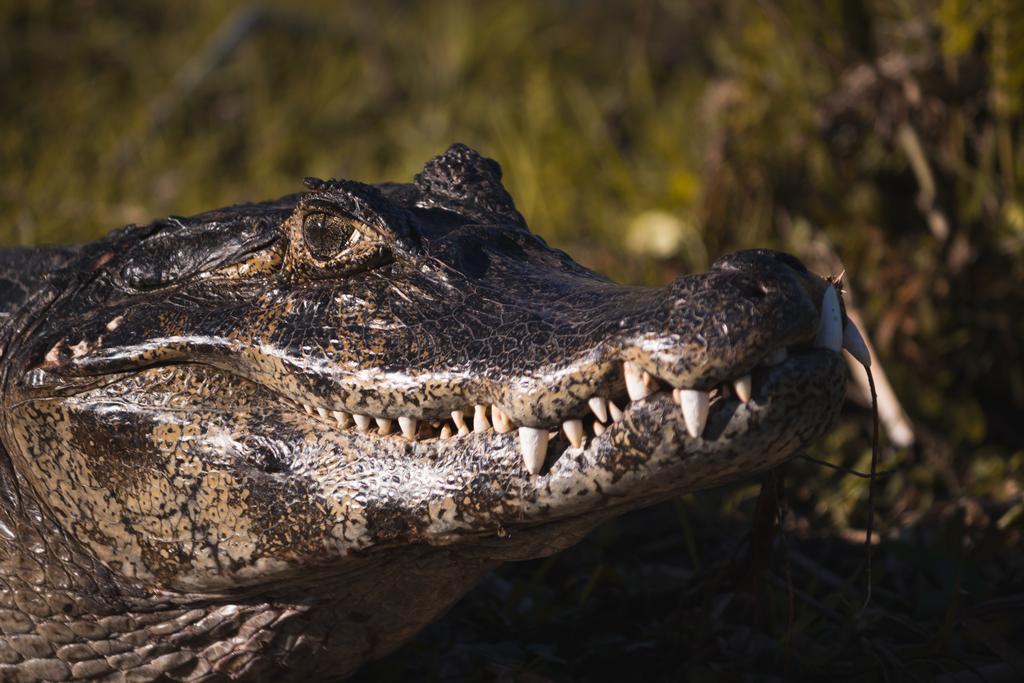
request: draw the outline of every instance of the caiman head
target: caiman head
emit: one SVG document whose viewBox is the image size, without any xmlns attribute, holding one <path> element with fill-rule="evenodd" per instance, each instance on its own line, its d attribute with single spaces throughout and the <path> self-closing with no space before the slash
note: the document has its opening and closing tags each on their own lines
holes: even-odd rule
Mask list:
<svg viewBox="0 0 1024 683">
<path fill-rule="evenodd" d="M 158 595 L 160 604 L 241 604 L 257 598 L 295 615 L 330 603 L 334 612 L 317 616 L 322 651 L 350 647 L 327 658 L 334 672 L 394 647 L 470 587 L 480 573 L 498 561 L 540 556 L 567 546 L 611 514 L 751 475 L 783 463 L 830 428 L 844 397 L 845 375 L 839 352 L 845 318 L 834 287 L 787 254 L 756 249 L 723 257 L 703 274 L 685 276 L 662 288 L 621 286 L 581 266 L 531 232 L 501 184 L 499 165 L 458 144 L 429 162 L 413 183 L 379 185 L 307 179 L 308 191 L 273 202 L 245 205 L 123 229 L 81 249 L 12 323 L 3 360 L 3 440 L 21 489 L 53 524 L 139 611 Z"/>
</svg>

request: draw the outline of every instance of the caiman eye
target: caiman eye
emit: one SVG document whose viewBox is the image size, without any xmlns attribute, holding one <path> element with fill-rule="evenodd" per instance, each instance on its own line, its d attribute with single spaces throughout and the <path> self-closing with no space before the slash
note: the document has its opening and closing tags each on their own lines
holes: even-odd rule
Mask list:
<svg viewBox="0 0 1024 683">
<path fill-rule="evenodd" d="M 329 261 L 357 240 L 362 233 L 357 229 L 357 222 L 352 219 L 334 214 L 319 212 L 309 214 L 304 217 L 302 229 L 304 242 L 309 253 L 313 258 L 319 261 Z"/>
</svg>

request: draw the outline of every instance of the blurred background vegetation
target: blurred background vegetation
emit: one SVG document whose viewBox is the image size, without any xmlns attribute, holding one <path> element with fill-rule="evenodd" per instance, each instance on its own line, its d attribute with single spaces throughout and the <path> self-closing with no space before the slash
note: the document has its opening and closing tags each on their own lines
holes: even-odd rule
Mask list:
<svg viewBox="0 0 1024 683">
<path fill-rule="evenodd" d="M 589 266 L 626 282 L 659 284 L 731 250 L 764 245 L 794 252 L 824 274 L 847 269 L 846 285 L 915 436 L 884 442 L 875 502 L 874 595 L 865 607 L 867 480 L 802 460 L 788 466 L 780 507 L 759 496 L 757 481 L 686 498 L 614 521 L 560 557 L 508 566 L 488 579 L 445 619 L 397 654 L 363 671 L 363 680 L 600 680 L 877 679 L 1016 680 L 1024 678 L 1024 554 L 1021 549 L 1024 424 L 1024 4 L 1013 0 L 719 0 L 496 2 L 130 2 L 5 0 L 0 9 L 0 245 L 83 241 L 126 223 L 296 192 L 304 175 L 404 181 L 454 140 L 467 143 L 502 163 L 508 187 L 533 229 Z M 864 472 L 870 456 L 870 414 L 855 388 L 840 426 L 811 456 Z M 772 539 L 760 527 L 778 510 L 782 531 Z"/>
</svg>

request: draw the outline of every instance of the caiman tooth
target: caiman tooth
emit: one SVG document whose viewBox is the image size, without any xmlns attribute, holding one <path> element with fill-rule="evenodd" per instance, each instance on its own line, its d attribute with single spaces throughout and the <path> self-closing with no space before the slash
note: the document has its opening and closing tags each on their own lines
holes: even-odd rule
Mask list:
<svg viewBox="0 0 1024 683">
<path fill-rule="evenodd" d="M 444 439 L 451 438 L 453 433 L 451 428 L 448 424 L 444 424 L 440 432 L 440 438 Z"/>
<path fill-rule="evenodd" d="M 732 386 L 737 396 L 741 402 L 746 403 L 750 400 L 752 393 L 752 378 L 750 374 L 747 374 L 734 381 Z"/>
<path fill-rule="evenodd" d="M 627 361 L 624 364 L 624 375 L 628 393 L 631 400 L 636 401 L 645 398 L 655 392 L 656 386 L 653 377 L 647 372 L 634 363 Z"/>
<path fill-rule="evenodd" d="M 307 414 L 312 415 L 313 413 L 313 407 L 308 404 L 303 403 L 302 405 L 304 409 Z"/>
<path fill-rule="evenodd" d="M 451 412 L 452 419 L 460 435 L 465 435 L 471 433 L 465 421 L 465 415 L 463 411 L 459 410 L 456 410 Z"/>
<path fill-rule="evenodd" d="M 843 347 L 859 362 L 866 368 L 871 367 L 871 356 L 865 341 L 861 333 L 852 320 L 847 320 L 844 330 L 843 339 Z"/>
<path fill-rule="evenodd" d="M 316 410 L 318 414 L 321 418 L 327 419 L 330 415 L 329 411 L 322 407 L 318 406 L 317 405 Z"/>
<path fill-rule="evenodd" d="M 593 425 L 593 429 L 595 436 L 600 436 L 606 431 L 607 427 L 603 424 L 601 422 L 595 421 Z"/>
<path fill-rule="evenodd" d="M 532 474 L 536 475 L 540 472 L 545 460 L 549 436 L 548 429 L 522 426 L 518 429 L 520 449 L 526 469 Z"/>
<path fill-rule="evenodd" d="M 583 444 L 584 433 L 582 420 L 578 419 L 563 421 L 562 428 L 565 434 L 574 448 L 581 448 Z"/>
<path fill-rule="evenodd" d="M 789 355 L 785 348 L 780 348 L 771 352 L 762 360 L 761 365 L 764 366 L 769 367 L 777 365 L 785 361 Z"/>
<path fill-rule="evenodd" d="M 506 433 L 512 430 L 514 425 L 513 424 L 510 417 L 497 405 L 491 405 L 491 415 L 493 426 L 496 432 L 501 433 Z"/>
<path fill-rule="evenodd" d="M 487 410 L 486 406 L 480 404 L 476 404 L 474 410 L 473 431 L 479 433 L 485 432 L 491 427 L 487 417 Z"/>
<path fill-rule="evenodd" d="M 403 435 L 407 440 L 415 440 L 418 429 L 418 420 L 410 417 L 400 416 L 398 422 Z"/>
<path fill-rule="evenodd" d="M 393 420 L 386 418 L 379 417 L 374 419 L 378 427 L 378 433 L 381 435 L 387 435 L 391 433 L 393 426 Z"/>
<path fill-rule="evenodd" d="M 343 428 L 347 428 L 351 423 L 351 417 L 347 413 L 340 411 L 333 411 L 332 415 L 334 419 L 339 426 Z"/>
<path fill-rule="evenodd" d="M 691 437 L 698 438 L 702 434 L 708 416 L 709 406 L 709 393 L 704 391 L 687 389 L 677 389 L 673 393 L 681 407 L 687 430 Z"/>
<path fill-rule="evenodd" d="M 371 425 L 372 420 L 369 416 L 358 414 L 353 414 L 353 418 L 357 427 L 358 431 L 363 432 L 367 432 Z"/>
<path fill-rule="evenodd" d="M 613 422 L 617 423 L 622 421 L 624 416 L 624 412 L 618 407 L 614 401 L 608 401 L 608 406 L 609 412 Z"/>
<path fill-rule="evenodd" d="M 843 337 L 842 314 L 838 294 L 833 286 L 828 285 L 823 294 L 819 327 L 814 344 L 815 348 L 824 348 L 838 353 L 842 347 Z"/>
<path fill-rule="evenodd" d="M 599 421 L 603 423 L 607 423 L 609 418 L 608 413 L 608 401 L 603 397 L 595 396 L 588 400 L 588 406 Z"/>
</svg>

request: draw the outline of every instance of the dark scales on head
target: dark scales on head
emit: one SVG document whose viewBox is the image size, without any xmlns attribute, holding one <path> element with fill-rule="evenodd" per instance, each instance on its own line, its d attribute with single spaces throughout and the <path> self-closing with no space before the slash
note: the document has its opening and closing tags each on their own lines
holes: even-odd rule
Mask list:
<svg viewBox="0 0 1024 683">
<path fill-rule="evenodd" d="M 0 580 L 6 597 L 0 613 L 0 679 L 84 678 L 122 670 L 138 679 L 337 678 L 397 647 L 446 609 L 497 563 L 555 553 L 613 514 L 755 474 L 788 460 L 831 427 L 845 392 L 840 347 L 846 322 L 834 288 L 788 255 L 761 250 L 725 256 L 706 273 L 683 277 L 661 289 L 621 286 L 581 266 L 531 232 L 501 183 L 500 167 L 463 145 L 454 145 L 406 185 L 307 179 L 304 193 L 121 229 L 95 243 L 67 248 L 0 251 L 0 440 Z"/>
</svg>

